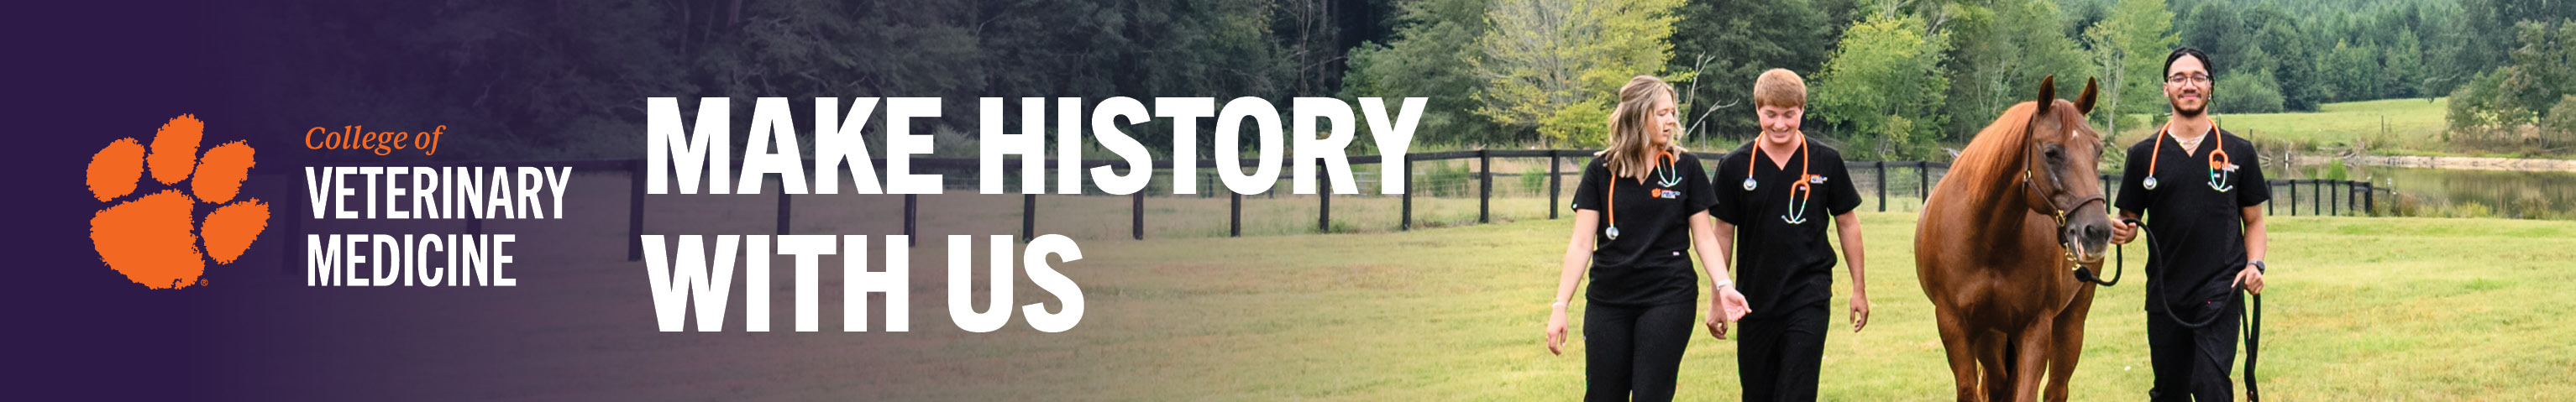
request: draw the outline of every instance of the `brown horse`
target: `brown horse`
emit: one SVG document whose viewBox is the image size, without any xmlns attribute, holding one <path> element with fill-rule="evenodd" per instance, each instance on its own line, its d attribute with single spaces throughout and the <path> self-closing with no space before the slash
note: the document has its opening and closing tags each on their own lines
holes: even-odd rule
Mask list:
<svg viewBox="0 0 2576 402">
<path fill-rule="evenodd" d="M 2041 81 L 2037 101 L 2015 104 L 1974 138 L 1927 200 L 1918 227 L 1915 252 L 1921 285 L 1932 303 L 1960 401 L 2034 401 L 2045 369 L 2048 401 L 2062 401 L 2082 349 L 2084 325 L 2095 287 L 2078 281 L 2071 271 L 2077 265 L 2099 270 L 2112 225 L 2095 164 L 2106 141 L 2083 118 L 2092 108 L 2097 91 L 2091 79 L 2077 100 L 2057 100 L 2052 76 Z"/>
</svg>

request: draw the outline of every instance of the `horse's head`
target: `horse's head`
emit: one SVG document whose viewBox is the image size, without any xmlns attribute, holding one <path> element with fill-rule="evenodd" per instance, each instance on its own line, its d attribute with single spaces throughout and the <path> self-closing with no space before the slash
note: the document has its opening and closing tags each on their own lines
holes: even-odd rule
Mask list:
<svg viewBox="0 0 2576 402">
<path fill-rule="evenodd" d="M 2112 228 L 2105 193 L 2096 165 L 2106 141 L 2084 118 L 2092 109 L 2097 92 L 2095 83 L 2090 78 L 2080 96 L 2072 101 L 2056 99 L 2053 75 L 2042 80 L 2037 97 L 2037 109 L 2028 123 L 2023 149 L 2023 195 L 2033 210 L 2056 219 L 2059 243 L 2070 257 L 2083 266 L 2098 268 L 2106 253 Z"/>
</svg>

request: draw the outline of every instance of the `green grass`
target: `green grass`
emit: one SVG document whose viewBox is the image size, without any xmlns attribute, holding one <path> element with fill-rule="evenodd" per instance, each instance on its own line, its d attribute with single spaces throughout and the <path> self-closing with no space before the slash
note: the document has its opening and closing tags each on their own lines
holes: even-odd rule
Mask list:
<svg viewBox="0 0 2576 402">
<path fill-rule="evenodd" d="M 941 339 L 897 358 L 939 368 L 930 374 L 892 375 L 871 380 L 896 391 L 875 398 L 985 399 L 1024 396 L 1084 400 L 1561 400 L 1580 397 L 1584 347 L 1577 343 L 1566 356 L 1549 356 L 1539 338 L 1568 222 L 1539 220 L 1398 233 L 1083 242 L 1086 261 L 1058 266 L 1084 286 L 1091 314 L 1075 332 L 1039 335 L 1017 324 L 998 334 L 962 334 L 944 322 L 944 303 L 916 304 L 916 332 Z M 2564 333 L 2576 323 L 2561 313 L 2576 308 L 2576 272 L 2564 268 L 2576 255 L 2576 223 L 2477 219 L 2275 217 L 2261 382 L 2273 400 L 2554 400 L 2576 392 L 2576 347 Z M 1828 339 L 1821 390 L 1825 400 L 1945 400 L 1951 387 L 1925 300 L 1912 270 L 1913 214 L 1863 212 L 1875 319 L 1864 332 L 1834 331 Z M 2102 290 L 2088 328 L 2087 350 L 2073 385 L 2076 400 L 2135 400 L 2150 384 L 2139 286 L 2131 283 Z M 1735 342 L 1695 333 L 1680 377 L 1682 400 L 1735 400 Z M 944 268 L 935 249 L 915 251 L 917 298 L 944 293 Z M 929 386 L 979 377 L 1008 380 L 968 387 Z M 1836 297 L 1832 315 L 1842 323 L 1844 297 Z M 1837 271 L 1838 292 L 1848 292 L 1849 278 Z M 1022 300 L 1041 293 L 1023 285 Z"/>
<path fill-rule="evenodd" d="M 2339 149 L 2363 143 L 2374 154 L 2429 155 L 2460 155 L 2469 153 L 2442 141 L 2442 132 L 2447 129 L 2446 117 L 2448 102 L 2446 98 L 2428 99 L 2416 98 L 2334 103 L 2325 104 L 2316 112 L 2260 113 L 2231 113 L 2217 116 L 2220 125 L 2231 132 L 2257 140 L 2279 141 Z M 2152 134 L 2162 120 L 2160 116 L 2146 120 L 2151 124 L 2123 128 L 2120 143 L 2130 143 Z"/>
</svg>

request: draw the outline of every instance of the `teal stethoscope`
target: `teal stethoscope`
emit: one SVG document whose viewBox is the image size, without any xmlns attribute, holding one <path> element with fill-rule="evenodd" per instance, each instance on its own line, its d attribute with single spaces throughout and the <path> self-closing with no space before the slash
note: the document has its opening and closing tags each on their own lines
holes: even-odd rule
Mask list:
<svg viewBox="0 0 2576 402">
<path fill-rule="evenodd" d="M 1656 183 L 1659 187 L 1666 188 L 1674 187 L 1682 183 L 1684 178 L 1674 167 L 1674 162 L 1677 158 L 1669 151 L 1658 155 L 1656 159 L 1660 164 L 1656 166 L 1653 171 Z M 1615 199 L 1617 182 L 1621 180 L 1614 176 L 1610 181 L 1608 197 L 1609 202 L 1607 214 L 1609 219 L 1608 226 L 1604 233 L 1610 240 L 1616 240 L 1621 233 L 1616 225 L 1616 206 Z"/>
<path fill-rule="evenodd" d="M 1807 221 L 1805 212 L 1813 194 L 1813 185 L 1822 182 L 1823 178 L 1810 174 L 1807 145 L 1802 132 L 1798 138 L 1798 158 L 1801 162 L 1801 179 L 1793 184 L 1789 191 L 1790 209 L 1780 218 L 1785 222 L 1793 225 L 1802 224 Z M 1759 183 L 1755 176 L 1755 162 L 1763 158 L 1760 146 L 1756 143 L 1747 162 L 1746 177 L 1741 185 L 1744 190 L 1751 191 L 1759 188 Z"/>
<path fill-rule="evenodd" d="M 2208 154 L 2209 178 L 2208 186 L 2220 192 L 2226 192 L 2235 188 L 2227 180 L 2238 168 L 2225 151 L 2223 142 L 2213 146 L 2213 152 Z M 2155 149 L 2151 156 L 2148 175 L 2141 183 L 2146 190 L 2154 190 L 2159 186 L 2155 174 L 2161 153 L 2161 146 L 2165 141 L 2159 139 L 2155 144 Z M 2171 138 L 2170 122 L 2164 128 L 2159 128 L 2159 135 Z M 2219 133 L 2218 125 L 2213 120 L 2211 133 Z"/>
</svg>

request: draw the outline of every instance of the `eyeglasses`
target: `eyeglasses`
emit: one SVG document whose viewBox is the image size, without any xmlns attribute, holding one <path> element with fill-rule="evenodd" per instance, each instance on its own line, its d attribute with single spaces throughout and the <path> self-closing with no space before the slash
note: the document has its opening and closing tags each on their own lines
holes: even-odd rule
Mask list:
<svg viewBox="0 0 2576 402">
<path fill-rule="evenodd" d="M 2166 82 L 2172 84 L 2182 84 L 2186 83 L 2199 84 L 2207 84 L 2211 82 L 2211 77 L 2206 74 L 2178 74 L 2167 77 Z"/>
</svg>

